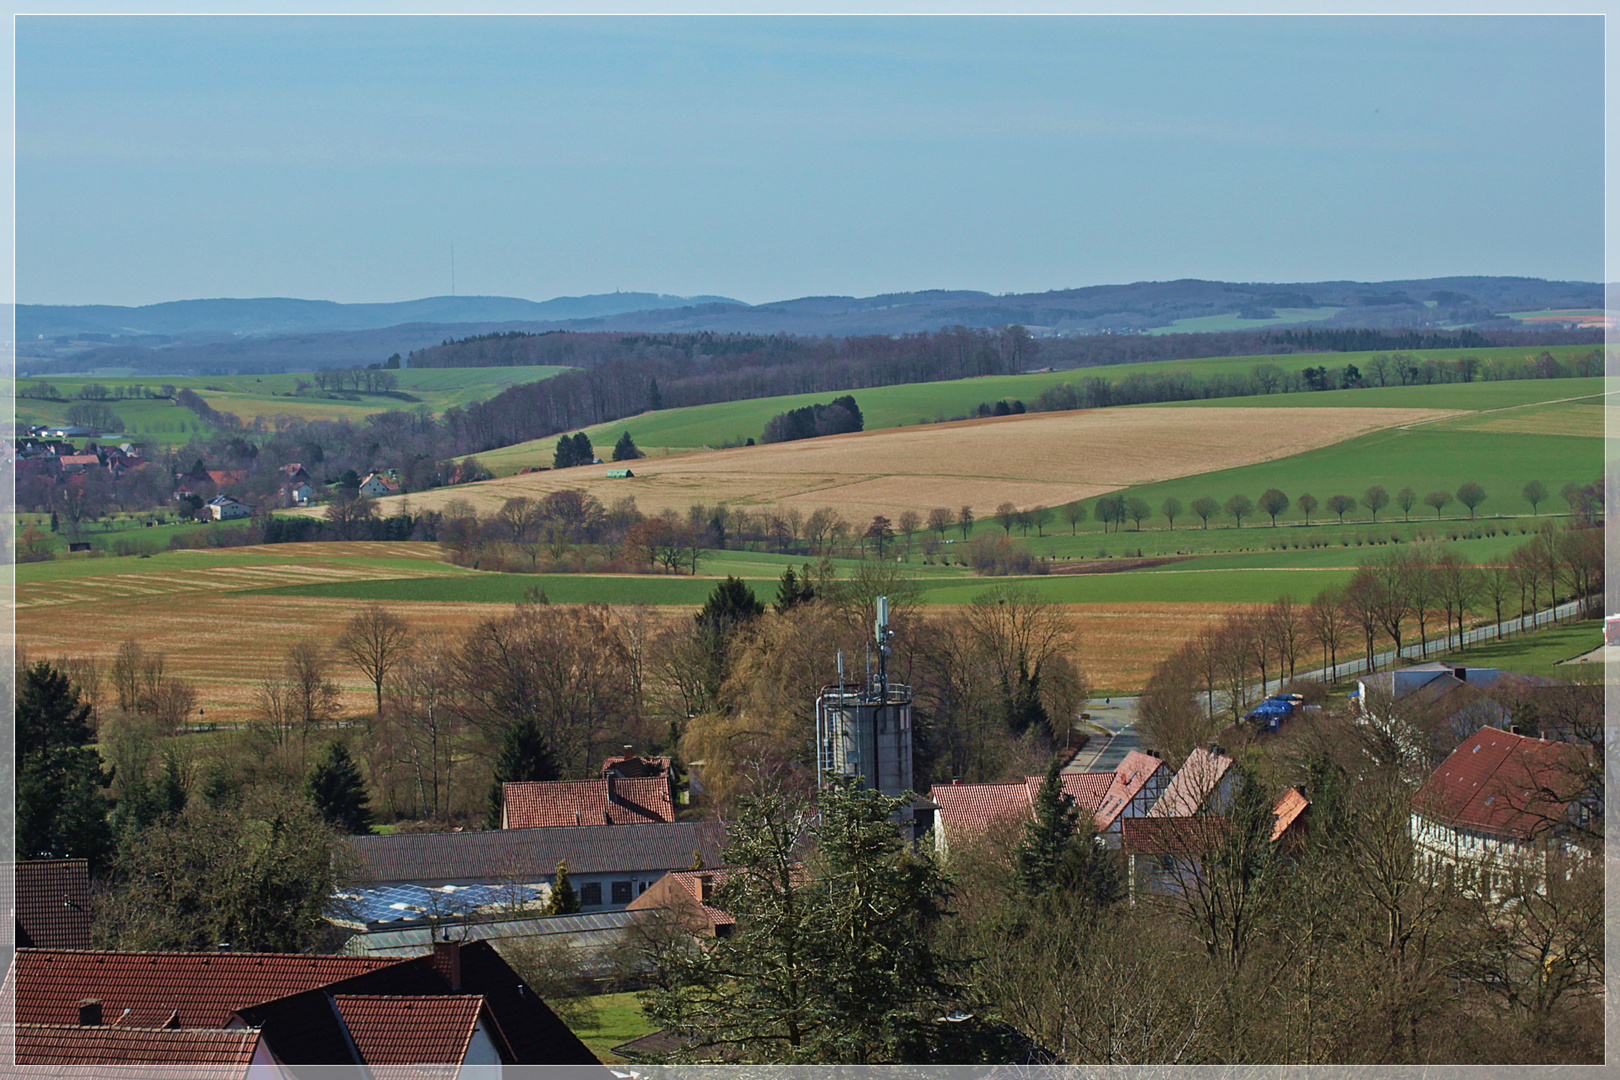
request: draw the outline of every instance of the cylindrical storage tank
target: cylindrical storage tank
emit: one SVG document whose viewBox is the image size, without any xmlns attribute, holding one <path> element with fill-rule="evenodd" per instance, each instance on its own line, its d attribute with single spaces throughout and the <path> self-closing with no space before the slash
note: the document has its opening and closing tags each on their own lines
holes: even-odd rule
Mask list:
<svg viewBox="0 0 1620 1080">
<path fill-rule="evenodd" d="M 828 687 L 817 699 L 817 749 L 820 778 L 861 776 L 863 785 L 893 796 L 912 789 L 913 775 L 911 720 L 911 699 L 908 688 L 890 686 L 888 695 L 849 688 Z"/>
</svg>

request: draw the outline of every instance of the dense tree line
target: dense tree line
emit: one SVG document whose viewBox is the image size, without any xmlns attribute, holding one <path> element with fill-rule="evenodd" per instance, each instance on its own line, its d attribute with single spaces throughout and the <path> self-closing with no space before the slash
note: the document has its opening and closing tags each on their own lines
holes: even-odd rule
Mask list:
<svg viewBox="0 0 1620 1080">
<path fill-rule="evenodd" d="M 864 418 L 853 395 L 845 395 L 825 404 L 818 403 L 774 415 L 766 425 L 760 442 L 768 444 L 864 430 Z"/>
</svg>

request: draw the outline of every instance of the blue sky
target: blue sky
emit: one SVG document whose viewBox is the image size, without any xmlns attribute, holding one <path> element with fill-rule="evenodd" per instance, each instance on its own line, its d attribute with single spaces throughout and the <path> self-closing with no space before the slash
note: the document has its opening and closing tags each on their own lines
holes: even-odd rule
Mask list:
<svg viewBox="0 0 1620 1080">
<path fill-rule="evenodd" d="M 21 17 L 16 24 L 17 300 L 24 303 L 142 303 L 206 296 L 294 296 L 345 301 L 395 301 L 450 292 L 450 244 L 455 243 L 457 293 L 544 297 L 624 290 L 729 295 L 752 303 L 805 295 L 955 288 L 1016 292 L 1177 277 L 1280 281 L 1506 274 L 1597 280 L 1603 276 L 1603 31 L 1598 17 L 743 18 L 363 17 Z"/>
</svg>

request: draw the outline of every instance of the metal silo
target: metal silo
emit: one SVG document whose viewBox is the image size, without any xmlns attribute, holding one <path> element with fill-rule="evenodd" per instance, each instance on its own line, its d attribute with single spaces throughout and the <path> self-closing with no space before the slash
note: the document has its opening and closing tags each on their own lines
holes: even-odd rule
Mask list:
<svg viewBox="0 0 1620 1080">
<path fill-rule="evenodd" d="M 892 796 L 913 790 L 912 697 L 909 685 L 888 682 L 886 661 L 889 653 L 888 597 L 880 597 L 874 631 L 878 660 L 877 672 L 869 671 L 865 682 L 849 682 L 844 679 L 842 654 L 839 658 L 839 682 L 823 688 L 816 702 L 816 753 L 818 788 L 830 778 L 858 776 L 864 786 Z"/>
</svg>

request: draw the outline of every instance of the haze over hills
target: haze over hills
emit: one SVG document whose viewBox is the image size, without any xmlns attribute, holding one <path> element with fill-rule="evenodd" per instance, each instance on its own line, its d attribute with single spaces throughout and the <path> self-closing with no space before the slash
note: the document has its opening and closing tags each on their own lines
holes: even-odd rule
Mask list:
<svg viewBox="0 0 1620 1080">
<path fill-rule="evenodd" d="M 815 336 L 900 335 L 957 326 L 988 327 L 1022 324 L 1039 337 L 1178 331 L 1268 329 L 1292 326 L 1391 328 L 1506 327 L 1505 312 L 1602 307 L 1605 291 L 1601 284 L 1514 277 L 1453 277 L 1379 282 L 1234 283 L 1188 279 L 1001 295 L 969 290 L 931 290 L 864 297 L 815 296 L 754 305 L 723 297 L 622 293 L 557 298 L 541 302 L 501 297 L 438 297 L 388 304 L 353 304 L 280 298 L 184 300 L 140 307 L 17 305 L 18 369 L 22 375 L 120 367 L 176 373 L 240 370 L 304 370 L 375 362 L 453 338 L 503 332 L 579 331 L 773 333 Z"/>
<path fill-rule="evenodd" d="M 617 292 L 577 297 L 560 297 L 541 302 L 514 298 L 481 296 L 441 296 L 393 303 L 345 304 L 329 301 L 281 298 L 181 300 L 137 307 L 102 305 L 17 305 L 18 339 L 94 334 L 122 336 L 208 334 L 265 335 L 319 331 L 359 331 L 414 323 L 449 324 L 570 320 L 707 303 L 738 304 L 735 300 L 714 296 L 682 297 L 640 292 Z"/>
</svg>

